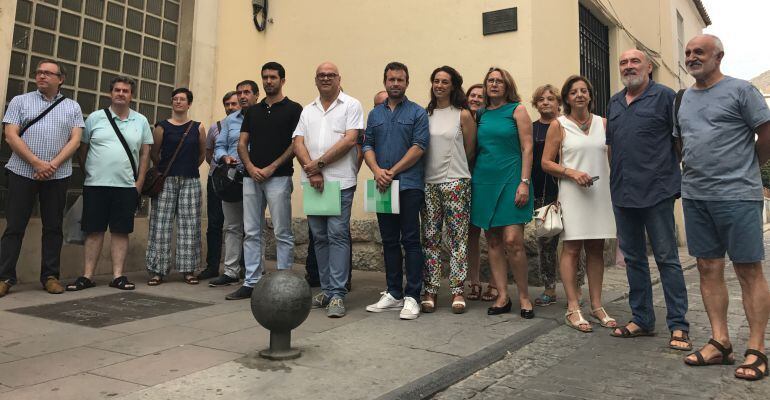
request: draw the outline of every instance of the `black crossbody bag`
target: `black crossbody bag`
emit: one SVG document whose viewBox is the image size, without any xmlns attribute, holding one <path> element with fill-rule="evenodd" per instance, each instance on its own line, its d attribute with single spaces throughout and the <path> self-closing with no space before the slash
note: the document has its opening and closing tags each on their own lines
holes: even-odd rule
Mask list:
<svg viewBox="0 0 770 400">
<path fill-rule="evenodd" d="M 19 133 L 19 138 L 33 125 L 39 121 L 44 117 L 58 105 L 67 98 L 63 96 L 58 99 L 32 120 L 21 129 Z"/>
<path fill-rule="evenodd" d="M 129 159 L 131 165 L 134 178 L 134 182 L 138 179 L 138 174 L 135 160 L 124 137 L 121 132 L 114 120 L 110 111 L 109 108 L 104 108 L 103 110 L 106 114 L 107 118 L 120 141 Z"/>
</svg>

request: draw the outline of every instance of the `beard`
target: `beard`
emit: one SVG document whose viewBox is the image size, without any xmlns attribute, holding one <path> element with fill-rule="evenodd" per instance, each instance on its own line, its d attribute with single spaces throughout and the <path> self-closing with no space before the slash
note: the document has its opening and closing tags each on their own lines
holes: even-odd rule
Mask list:
<svg viewBox="0 0 770 400">
<path fill-rule="evenodd" d="M 640 75 L 625 75 L 620 78 L 622 82 L 625 87 L 630 89 L 634 89 L 638 88 L 644 84 L 644 77 Z"/>
</svg>

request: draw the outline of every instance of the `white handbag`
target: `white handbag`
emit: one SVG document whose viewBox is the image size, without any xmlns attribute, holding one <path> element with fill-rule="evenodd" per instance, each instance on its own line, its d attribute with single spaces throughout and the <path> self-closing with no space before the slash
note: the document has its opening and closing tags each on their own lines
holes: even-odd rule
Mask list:
<svg viewBox="0 0 770 400">
<path fill-rule="evenodd" d="M 538 237 L 553 237 L 559 235 L 563 230 L 562 214 L 560 204 L 558 200 L 535 210 L 534 218 L 535 224 L 535 235 Z"/>
</svg>

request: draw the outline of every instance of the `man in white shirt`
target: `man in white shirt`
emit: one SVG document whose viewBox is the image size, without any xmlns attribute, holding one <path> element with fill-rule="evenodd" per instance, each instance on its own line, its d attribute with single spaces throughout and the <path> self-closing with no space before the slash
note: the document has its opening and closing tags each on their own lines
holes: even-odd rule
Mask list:
<svg viewBox="0 0 770 400">
<path fill-rule="evenodd" d="M 358 168 L 356 144 L 359 130 L 364 128 L 361 102 L 341 92 L 340 86 L 341 79 L 337 66 L 326 61 L 317 67 L 315 80 L 320 96 L 304 107 L 293 136 L 294 152 L 303 168 L 302 181 L 307 182 L 316 190 L 323 192 L 325 182 L 339 182 L 341 191 L 341 214 L 337 216 L 308 216 L 308 222 L 314 238 L 322 292 L 313 298 L 314 308 L 326 307 L 328 317 L 341 317 L 345 315 L 344 298 L 347 292 L 345 286 L 350 266 L 350 218 L 352 201 L 356 185 Z"/>
</svg>

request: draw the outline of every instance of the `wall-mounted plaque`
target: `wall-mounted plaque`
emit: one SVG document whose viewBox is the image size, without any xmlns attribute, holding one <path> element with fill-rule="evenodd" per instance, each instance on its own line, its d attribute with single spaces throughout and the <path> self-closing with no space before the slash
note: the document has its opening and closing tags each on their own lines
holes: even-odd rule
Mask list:
<svg viewBox="0 0 770 400">
<path fill-rule="evenodd" d="M 513 31 L 517 31 L 517 7 L 502 9 L 501 10 L 486 12 L 482 14 L 483 30 L 483 35 L 488 35 L 498 33 Z"/>
</svg>

